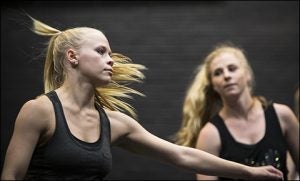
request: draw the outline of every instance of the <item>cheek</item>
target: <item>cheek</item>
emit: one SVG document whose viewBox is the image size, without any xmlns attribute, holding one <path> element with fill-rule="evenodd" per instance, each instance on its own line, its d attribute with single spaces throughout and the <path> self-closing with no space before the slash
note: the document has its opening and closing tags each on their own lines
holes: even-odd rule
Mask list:
<svg viewBox="0 0 300 181">
<path fill-rule="evenodd" d="M 239 78 L 239 82 L 240 82 L 245 85 L 248 85 L 250 82 L 250 76 L 243 74 L 245 75 L 241 75 Z"/>
<path fill-rule="evenodd" d="M 219 92 L 220 83 L 218 79 L 214 78 L 213 80 L 212 78 L 211 84 L 214 91 Z"/>
<path fill-rule="evenodd" d="M 87 51 L 81 54 L 81 59 L 85 60 L 86 61 L 91 61 L 96 59 L 99 58 L 99 54 L 93 51 Z"/>
</svg>

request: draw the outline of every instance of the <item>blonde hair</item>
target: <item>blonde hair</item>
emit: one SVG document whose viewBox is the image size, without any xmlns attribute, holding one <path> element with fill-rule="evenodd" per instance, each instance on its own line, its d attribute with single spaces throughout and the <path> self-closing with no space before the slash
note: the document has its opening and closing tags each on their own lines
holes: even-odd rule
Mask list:
<svg viewBox="0 0 300 181">
<path fill-rule="evenodd" d="M 175 136 L 175 143 L 184 146 L 195 147 L 199 132 L 210 119 L 221 109 L 222 103 L 220 97 L 213 89 L 211 82 L 211 72 L 209 72 L 209 68 L 213 59 L 225 52 L 229 52 L 234 54 L 241 62 L 243 67 L 247 72 L 250 76 L 250 81 L 247 83 L 252 94 L 255 81 L 254 83 L 254 77 L 252 69 L 247 60 L 245 54 L 242 49 L 236 46 L 229 42 L 225 42 L 217 45 L 206 57 L 203 63 L 199 65 L 196 70 L 196 74 L 194 78 L 187 91 L 185 99 L 183 105 L 183 114 L 181 127 Z M 265 97 L 257 96 L 255 97 L 264 104 L 266 104 Z"/>
<path fill-rule="evenodd" d="M 95 29 L 87 27 L 82 27 L 74 28 L 63 31 L 58 30 L 47 25 L 29 16 L 33 22 L 33 32 L 43 36 L 52 36 L 48 43 L 45 63 L 44 68 L 44 94 L 58 88 L 62 85 L 66 77 L 66 72 L 64 63 L 65 55 L 65 50 L 68 48 L 80 48 L 80 44 L 83 40 L 86 31 Z M 145 77 L 141 71 L 147 68 L 142 65 L 133 63 L 131 59 L 128 57 L 118 53 L 112 53 L 111 57 L 114 61 L 112 81 L 104 87 L 95 87 L 95 100 L 97 104 L 114 111 L 127 111 L 132 116 L 136 118 L 137 116 L 133 107 L 121 99 L 133 97 L 129 94 L 145 95 L 127 86 L 134 82 L 141 82 Z"/>
</svg>

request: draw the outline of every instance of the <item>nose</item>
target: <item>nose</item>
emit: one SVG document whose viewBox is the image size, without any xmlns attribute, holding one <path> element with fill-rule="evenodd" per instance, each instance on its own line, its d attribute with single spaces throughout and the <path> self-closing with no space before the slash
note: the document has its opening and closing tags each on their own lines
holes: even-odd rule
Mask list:
<svg viewBox="0 0 300 181">
<path fill-rule="evenodd" d="M 228 70 L 224 70 L 224 74 L 222 75 L 224 75 L 224 79 L 227 81 L 231 79 L 231 75 L 229 71 Z"/>
<path fill-rule="evenodd" d="M 108 64 L 112 67 L 114 63 L 114 60 L 110 57 L 112 56 L 109 56 L 107 64 Z"/>
</svg>

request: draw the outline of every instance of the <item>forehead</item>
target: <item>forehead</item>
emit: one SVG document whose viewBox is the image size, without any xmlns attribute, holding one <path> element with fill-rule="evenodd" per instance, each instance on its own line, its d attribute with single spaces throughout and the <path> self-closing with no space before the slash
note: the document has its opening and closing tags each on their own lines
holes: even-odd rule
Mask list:
<svg viewBox="0 0 300 181">
<path fill-rule="evenodd" d="M 103 33 L 97 30 L 90 29 L 85 32 L 85 41 L 83 43 L 84 45 L 95 46 L 95 47 L 100 46 L 104 46 L 108 48 L 109 48 L 109 43 L 107 39 Z"/>
<path fill-rule="evenodd" d="M 224 52 L 220 54 L 213 59 L 212 60 L 210 66 L 211 69 L 222 68 L 220 67 L 225 67 L 232 64 L 236 65 L 240 65 L 241 62 L 235 54 L 231 52 Z"/>
</svg>

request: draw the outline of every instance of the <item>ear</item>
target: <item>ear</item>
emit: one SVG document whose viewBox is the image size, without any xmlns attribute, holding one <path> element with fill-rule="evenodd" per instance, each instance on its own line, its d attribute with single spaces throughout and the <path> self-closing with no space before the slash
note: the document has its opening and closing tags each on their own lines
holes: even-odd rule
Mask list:
<svg viewBox="0 0 300 181">
<path fill-rule="evenodd" d="M 72 49 L 68 49 L 66 53 L 67 58 L 68 62 L 69 62 L 74 66 L 78 64 L 78 59 L 77 58 L 76 51 Z"/>
<path fill-rule="evenodd" d="M 246 75 L 246 80 L 248 85 L 250 85 L 252 80 L 252 77 L 249 71 L 245 71 Z"/>
</svg>

